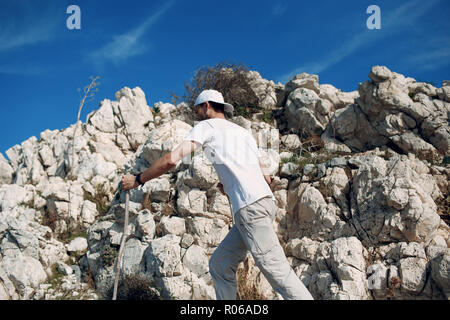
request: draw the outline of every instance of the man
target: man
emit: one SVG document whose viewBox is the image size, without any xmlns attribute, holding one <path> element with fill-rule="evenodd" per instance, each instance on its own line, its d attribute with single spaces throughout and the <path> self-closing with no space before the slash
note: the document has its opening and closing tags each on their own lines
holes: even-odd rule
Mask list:
<svg viewBox="0 0 450 320">
<path fill-rule="evenodd" d="M 225 119 L 224 111 L 233 112 L 233 105 L 225 103 L 221 93 L 215 90 L 205 90 L 197 97 L 194 107 L 197 118 L 200 122 L 193 127 L 181 144 L 172 151 L 154 162 L 151 167 L 136 177 L 132 175 L 125 175 L 122 180 L 124 190 L 136 187 L 172 169 L 184 156 L 189 154 L 199 147 L 203 147 L 206 155 L 213 165 L 218 175 L 220 182 L 217 187 L 227 195 L 231 204 L 234 224 L 230 231 L 211 256 L 209 266 L 214 283 L 217 299 L 236 299 L 237 294 L 236 279 L 236 272 L 238 264 L 245 259 L 249 250 L 255 262 L 274 289 L 286 299 L 314 299 L 289 265 L 272 224 L 276 210 L 275 199 L 269 186 L 271 181 L 262 162 L 258 157 L 258 148 L 255 140 L 249 131 Z"/>
</svg>

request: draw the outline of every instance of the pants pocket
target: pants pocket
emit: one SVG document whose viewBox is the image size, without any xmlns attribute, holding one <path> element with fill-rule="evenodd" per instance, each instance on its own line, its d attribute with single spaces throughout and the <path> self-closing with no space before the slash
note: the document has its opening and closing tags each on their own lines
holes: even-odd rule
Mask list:
<svg viewBox="0 0 450 320">
<path fill-rule="evenodd" d="M 239 211 L 236 216 L 236 223 L 240 233 L 249 251 L 255 255 L 263 255 L 270 251 L 274 246 L 279 245 L 278 238 L 273 228 L 272 221 L 269 210 L 263 206 L 250 206 Z"/>
</svg>

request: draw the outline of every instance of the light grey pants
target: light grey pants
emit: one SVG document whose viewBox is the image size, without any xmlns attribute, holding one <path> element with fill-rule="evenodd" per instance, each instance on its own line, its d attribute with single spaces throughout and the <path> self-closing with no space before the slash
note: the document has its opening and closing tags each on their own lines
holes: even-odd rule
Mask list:
<svg viewBox="0 0 450 320">
<path fill-rule="evenodd" d="M 209 261 L 209 270 L 214 282 L 217 300 L 233 300 L 237 297 L 236 274 L 238 264 L 245 259 L 247 252 L 250 251 L 256 264 L 271 285 L 284 299 L 313 300 L 312 296 L 308 290 L 289 265 L 272 225 L 276 209 L 274 202 L 269 195 L 241 209 L 235 213 L 234 219 L 235 223 L 227 235 L 214 252 Z"/>
</svg>

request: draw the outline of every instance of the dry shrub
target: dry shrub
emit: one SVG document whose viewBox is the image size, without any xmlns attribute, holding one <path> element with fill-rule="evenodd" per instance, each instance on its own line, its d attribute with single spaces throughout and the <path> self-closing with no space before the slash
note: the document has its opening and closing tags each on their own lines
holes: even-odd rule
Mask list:
<svg viewBox="0 0 450 320">
<path fill-rule="evenodd" d="M 430 164 L 435 165 L 441 165 L 444 157 L 442 152 L 438 150 L 435 152 L 434 152 L 431 150 L 419 150 L 419 152 L 417 154 L 417 158 L 420 160 L 427 160 Z"/>
<path fill-rule="evenodd" d="M 98 212 L 100 216 L 102 216 L 106 214 L 110 208 L 109 194 L 105 188 L 104 189 L 104 184 L 100 184 L 95 187 L 95 194 L 93 195 L 88 192 L 84 191 L 84 200 L 88 200 L 95 203 L 96 205 L 97 212 Z"/>
<path fill-rule="evenodd" d="M 443 221 L 449 226 L 450 226 L 450 194 L 446 193 L 443 197 L 437 199 L 435 202 L 437 206 L 437 211 Z"/>
<path fill-rule="evenodd" d="M 238 289 L 237 298 L 239 300 L 267 300 L 267 298 L 262 294 L 258 288 L 257 284 L 254 277 L 251 277 L 251 272 L 248 258 L 246 258 L 241 266 L 237 269 L 237 291 Z"/>
<path fill-rule="evenodd" d="M 150 211 L 150 212 L 152 211 L 151 206 L 150 194 L 151 193 L 147 192 L 145 193 L 144 194 L 144 198 L 142 202 L 142 205 L 143 209 L 146 209 Z"/>
<path fill-rule="evenodd" d="M 313 152 L 321 150 L 324 148 L 324 143 L 322 139 L 317 135 L 310 135 L 312 136 L 307 136 L 303 141 L 302 139 L 302 144 L 301 148 L 309 152 Z"/>
<path fill-rule="evenodd" d="M 88 269 L 83 278 L 83 281 L 87 284 L 89 288 L 95 290 L 96 288 L 95 282 L 94 278 L 90 269 Z"/>
<path fill-rule="evenodd" d="M 46 232 L 44 236 L 49 241 L 52 237 L 52 233 L 57 232 L 58 224 L 63 221 L 67 227 L 64 233 L 60 233 L 60 229 L 56 235 L 58 240 L 64 243 L 68 243 L 77 237 L 86 237 L 87 230 L 84 226 L 79 224 L 74 221 L 69 217 L 62 217 L 52 210 L 50 210 L 45 206 L 42 212 L 42 224 L 50 228 L 53 232 Z"/>
<path fill-rule="evenodd" d="M 47 209 L 47 207 L 46 206 L 43 214 L 42 217 L 42 224 L 49 227 L 54 232 L 56 229 L 56 223 L 58 219 L 58 217 L 56 213 L 52 211 Z"/>
<path fill-rule="evenodd" d="M 161 214 L 164 216 L 171 216 L 169 215 L 173 214 L 174 210 L 173 206 L 169 203 L 165 203 L 163 206 L 162 211 L 161 209 Z"/>
<path fill-rule="evenodd" d="M 249 69 L 244 64 L 237 64 L 219 63 L 214 66 L 204 66 L 197 70 L 190 83 L 185 83 L 185 94 L 183 98 L 188 105 L 193 106 L 197 97 L 203 90 L 210 89 L 214 89 L 222 93 L 225 101 L 233 105 L 235 109 L 235 115 L 241 115 L 248 118 L 250 114 L 260 111 L 258 98 L 251 87 L 248 76 Z"/>
<path fill-rule="evenodd" d="M 389 280 L 388 286 L 386 289 L 386 299 L 394 299 L 396 296 L 396 291 L 398 291 L 401 287 L 402 280 L 398 277 L 394 277 Z"/>
<path fill-rule="evenodd" d="M 152 281 L 142 274 L 130 274 L 122 277 L 119 280 L 117 295 L 117 300 L 161 300 L 160 294 L 157 289 L 155 289 Z M 113 295 L 113 285 L 107 292 L 106 298 L 111 300 Z"/>
</svg>

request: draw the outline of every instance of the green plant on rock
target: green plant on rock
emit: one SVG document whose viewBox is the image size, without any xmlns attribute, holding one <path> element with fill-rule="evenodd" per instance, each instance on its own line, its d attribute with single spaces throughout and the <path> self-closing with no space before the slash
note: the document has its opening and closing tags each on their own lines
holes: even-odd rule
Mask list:
<svg viewBox="0 0 450 320">
<path fill-rule="evenodd" d="M 104 246 L 103 247 L 101 251 L 101 256 L 102 262 L 104 266 L 113 266 L 116 258 L 119 252 L 108 244 Z"/>
<path fill-rule="evenodd" d="M 269 110 L 265 110 L 264 109 L 263 114 L 262 120 L 266 123 L 271 123 L 273 119 L 273 115 L 271 111 Z"/>
<path fill-rule="evenodd" d="M 289 163 L 299 164 L 299 157 L 298 155 L 294 153 L 291 157 L 281 158 L 281 162 L 282 164 Z"/>
<path fill-rule="evenodd" d="M 250 116 L 250 114 L 248 110 L 243 106 L 236 106 L 235 108 L 235 112 L 236 116 L 241 116 L 245 118 L 249 118 Z"/>
<path fill-rule="evenodd" d="M 85 238 L 87 237 L 87 229 L 81 225 L 79 224 L 75 224 L 77 225 L 73 228 L 69 228 L 69 230 L 62 235 L 62 238 L 58 239 L 65 243 L 69 243 L 76 238 L 80 237 Z"/>
</svg>

